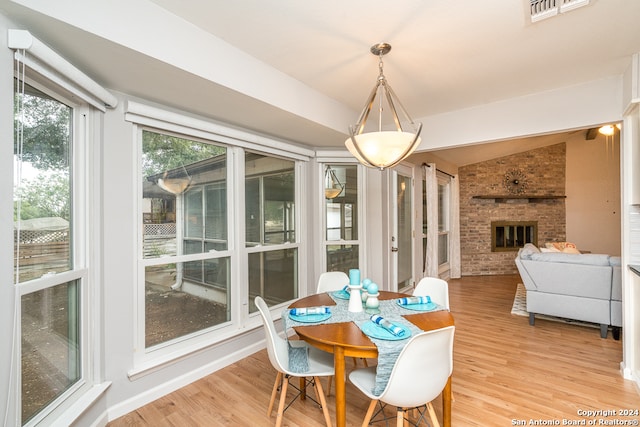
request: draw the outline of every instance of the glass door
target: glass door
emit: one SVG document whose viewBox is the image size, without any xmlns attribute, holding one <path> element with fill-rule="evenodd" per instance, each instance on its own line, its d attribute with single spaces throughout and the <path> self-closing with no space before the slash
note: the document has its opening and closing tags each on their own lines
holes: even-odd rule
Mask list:
<svg viewBox="0 0 640 427">
<path fill-rule="evenodd" d="M 394 173 L 393 185 L 395 198 L 394 221 L 393 233 L 391 239 L 392 262 L 394 266 L 395 276 L 398 290 L 402 290 L 413 285 L 413 223 L 412 219 L 413 203 L 413 182 L 410 169 L 398 168 L 398 172 Z"/>
</svg>

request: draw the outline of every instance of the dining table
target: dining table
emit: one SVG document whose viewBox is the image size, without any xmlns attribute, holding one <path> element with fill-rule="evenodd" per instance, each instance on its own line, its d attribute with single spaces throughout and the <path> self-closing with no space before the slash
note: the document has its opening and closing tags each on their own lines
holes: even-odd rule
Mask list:
<svg viewBox="0 0 640 427">
<path fill-rule="evenodd" d="M 368 358 L 375 359 L 379 357 L 378 347 L 361 329 L 356 322 L 347 320 L 346 321 L 311 324 L 296 324 L 293 329 L 300 339 L 321 350 L 334 353 L 335 375 L 336 426 L 341 427 L 346 427 L 346 358 Z M 400 316 L 422 331 L 434 330 L 454 325 L 454 319 L 450 312 L 444 309 L 412 312 L 408 310 L 406 314 Z M 330 307 L 336 305 L 336 300 L 332 292 L 324 292 L 301 298 L 289 305 L 288 309 L 325 306 Z M 447 427 L 451 427 L 451 404 L 452 400 L 451 383 L 450 376 L 442 393 L 443 425 Z M 403 293 L 387 291 L 380 291 L 378 298 L 382 302 L 411 296 Z M 410 340 L 404 339 L 405 344 Z"/>
</svg>

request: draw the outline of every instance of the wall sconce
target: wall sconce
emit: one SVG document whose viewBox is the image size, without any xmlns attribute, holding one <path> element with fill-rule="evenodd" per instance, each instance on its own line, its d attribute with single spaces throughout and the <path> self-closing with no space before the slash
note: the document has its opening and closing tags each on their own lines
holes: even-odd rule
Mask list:
<svg viewBox="0 0 640 427">
<path fill-rule="evenodd" d="M 344 184 L 341 183 L 337 177 L 334 170 L 329 166 L 327 166 L 325 174 L 325 198 L 330 200 L 335 198 L 343 192 L 344 188 Z"/>
</svg>

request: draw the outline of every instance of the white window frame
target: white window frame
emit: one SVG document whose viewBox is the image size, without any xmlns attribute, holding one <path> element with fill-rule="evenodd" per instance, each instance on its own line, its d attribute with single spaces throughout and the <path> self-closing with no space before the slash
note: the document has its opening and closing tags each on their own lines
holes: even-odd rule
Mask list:
<svg viewBox="0 0 640 427">
<path fill-rule="evenodd" d="M 442 274 L 450 270 L 451 252 L 451 243 L 450 239 L 451 225 L 451 182 L 450 178 L 441 172 L 437 172 L 436 177 L 437 175 L 438 186 L 444 186 L 445 190 L 446 206 L 443 207 L 439 206 L 438 209 L 439 215 L 441 211 L 443 211 L 445 224 L 445 230 L 441 231 L 438 224 L 438 241 L 440 240 L 440 236 L 446 235 L 447 239 L 447 261 L 438 265 L 438 273 Z"/>
<path fill-rule="evenodd" d="M 125 109 L 125 119 L 133 124 L 133 134 L 135 150 L 133 169 L 136 173 L 137 183 L 142 182 L 141 160 L 142 152 L 142 129 L 149 130 L 201 142 L 224 146 L 227 150 L 227 195 L 229 247 L 227 251 L 220 251 L 216 255 L 231 256 L 230 283 L 248 284 L 247 272 L 248 254 L 254 252 L 298 248 L 298 291 L 299 295 L 306 272 L 306 263 L 302 262 L 306 253 L 304 241 L 300 234 L 301 220 L 305 215 L 303 191 L 306 164 L 315 153 L 310 150 L 208 121 L 129 100 Z M 258 247 L 245 248 L 244 204 L 244 159 L 245 149 L 268 156 L 281 157 L 295 162 L 296 184 L 296 242 Z M 145 348 L 145 333 L 144 266 L 166 263 L 164 258 L 142 259 L 142 248 L 142 188 L 138 184 L 134 202 L 135 209 L 133 221 L 138 229 L 136 269 L 133 294 L 134 306 L 134 367 L 127 373 L 130 379 L 135 380 L 189 354 L 244 333 L 249 328 L 259 326 L 261 321 L 257 312 L 249 314 L 248 286 L 240 286 L 231 296 L 231 319 L 223 324 L 184 336 L 150 348 Z M 203 254 L 193 254 L 171 259 L 175 261 L 189 261 L 203 258 Z M 280 306 L 275 306 L 271 309 L 276 310 Z"/>
<path fill-rule="evenodd" d="M 88 248 L 98 244 L 98 236 L 89 232 L 95 220 L 93 215 L 96 211 L 98 201 L 90 196 L 94 191 L 95 177 L 99 175 L 99 165 L 95 160 L 92 141 L 96 133 L 93 124 L 97 112 L 87 104 L 79 103 L 62 94 L 65 90 L 40 76 L 35 80 L 27 74 L 25 82 L 56 100 L 72 108 L 71 173 L 72 227 L 71 240 L 72 269 L 67 271 L 16 284 L 17 302 L 15 320 L 16 347 L 14 351 L 16 367 L 15 392 L 19 403 L 16 416 L 21 418 L 21 361 L 21 330 L 22 296 L 42 290 L 74 281 L 78 282 L 79 302 L 80 378 L 23 426 L 30 427 L 53 420 L 71 423 L 81 412 L 76 403 L 85 396 L 87 405 L 107 389 L 110 383 L 100 383 L 99 367 L 100 363 L 98 337 L 95 332 L 101 328 L 92 328 L 88 325 L 100 325 L 99 294 L 95 288 L 99 282 L 99 264 L 97 258 L 90 258 Z"/>
<path fill-rule="evenodd" d="M 327 268 L 327 245 L 345 244 L 358 245 L 358 251 L 359 267 L 364 278 L 367 274 L 367 267 L 365 247 L 366 241 L 366 224 L 365 205 L 366 201 L 365 168 L 362 164 L 355 162 L 352 159 L 324 157 L 319 157 L 316 170 L 317 178 L 317 195 L 318 206 L 317 210 L 319 218 L 317 231 L 316 231 L 320 244 L 318 248 L 320 252 L 320 264 L 316 266 L 316 271 L 320 272 L 326 272 Z M 326 165 L 353 166 L 357 166 L 358 192 L 357 202 L 358 204 L 358 239 L 352 240 L 328 241 L 326 232 L 327 224 L 325 210 L 325 200 L 324 193 Z"/>
</svg>

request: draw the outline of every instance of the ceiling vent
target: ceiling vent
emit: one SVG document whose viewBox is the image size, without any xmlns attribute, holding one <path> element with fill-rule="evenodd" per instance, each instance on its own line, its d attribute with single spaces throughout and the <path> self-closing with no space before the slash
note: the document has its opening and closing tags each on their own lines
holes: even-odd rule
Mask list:
<svg viewBox="0 0 640 427">
<path fill-rule="evenodd" d="M 535 22 L 555 16 L 560 13 L 565 13 L 577 8 L 588 5 L 590 0 L 529 0 L 530 8 L 531 22 Z"/>
</svg>

